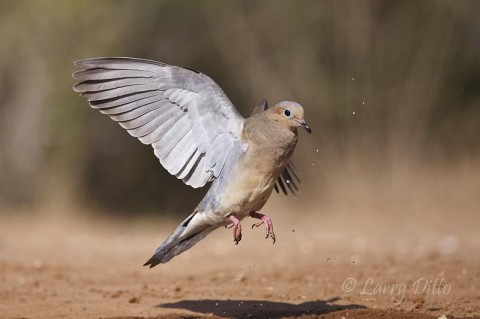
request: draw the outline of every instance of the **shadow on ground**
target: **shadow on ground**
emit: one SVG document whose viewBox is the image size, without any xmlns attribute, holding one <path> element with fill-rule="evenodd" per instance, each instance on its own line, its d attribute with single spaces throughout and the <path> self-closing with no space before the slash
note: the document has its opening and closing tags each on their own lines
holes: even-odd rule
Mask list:
<svg viewBox="0 0 480 319">
<path fill-rule="evenodd" d="M 274 318 L 318 314 L 324 314 L 335 311 L 350 309 L 365 309 L 365 306 L 353 304 L 344 306 L 332 304 L 341 299 L 337 297 L 326 301 L 310 301 L 298 304 L 260 300 L 183 300 L 178 302 L 161 304 L 156 307 L 166 308 L 183 309 L 199 313 L 212 314 L 221 317 L 245 318 L 249 317 L 254 318 Z"/>
</svg>

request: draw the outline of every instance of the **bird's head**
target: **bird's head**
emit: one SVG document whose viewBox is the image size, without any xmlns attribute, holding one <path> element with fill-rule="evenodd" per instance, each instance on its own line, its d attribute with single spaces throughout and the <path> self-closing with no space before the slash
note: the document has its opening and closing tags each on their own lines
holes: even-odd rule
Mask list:
<svg viewBox="0 0 480 319">
<path fill-rule="evenodd" d="M 304 112 L 303 108 L 300 104 L 293 102 L 288 101 L 284 101 L 279 103 L 265 111 L 267 116 L 271 119 L 278 122 L 282 125 L 292 128 L 297 128 L 295 127 L 301 126 L 309 133 L 311 133 L 311 128 L 307 124 L 304 119 Z"/>
</svg>

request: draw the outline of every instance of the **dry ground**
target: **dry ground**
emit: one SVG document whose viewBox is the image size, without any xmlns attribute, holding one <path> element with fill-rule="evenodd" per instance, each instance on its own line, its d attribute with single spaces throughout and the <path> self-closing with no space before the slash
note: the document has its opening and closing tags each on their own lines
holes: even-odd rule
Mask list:
<svg viewBox="0 0 480 319">
<path fill-rule="evenodd" d="M 249 229 L 251 220 L 244 220 L 244 237 L 238 247 L 233 244 L 230 230 L 220 229 L 188 252 L 152 270 L 142 266 L 159 242 L 165 238 L 178 221 L 146 220 L 111 220 L 103 218 L 61 218 L 55 215 L 39 216 L 5 213 L 0 218 L 0 318 L 189 318 L 193 317 L 236 318 L 446 318 L 476 317 L 480 314 L 480 278 L 479 235 L 473 219 L 462 222 L 428 217 L 419 220 L 390 218 L 365 214 L 356 220 L 351 214 L 328 213 L 328 207 L 324 207 L 324 212 L 296 215 L 273 213 L 278 240 L 276 244 L 264 239 L 263 229 Z M 283 212 L 294 207 L 277 200 L 269 209 Z"/>
<path fill-rule="evenodd" d="M 3 210 L 0 215 L 0 317 L 5 318 L 282 318 L 445 318 L 480 317 L 480 196 L 479 166 L 463 171 L 459 170 L 409 173 L 384 176 L 370 182 L 349 172 L 342 178 L 329 179 L 325 176 L 322 192 L 307 186 L 298 200 L 274 195 L 264 210 L 274 221 L 277 243 L 264 239 L 263 229 L 249 229 L 252 219 L 243 220 L 244 236 L 238 247 L 234 245 L 231 230 L 219 229 L 192 249 L 166 264 L 150 269 L 141 266 L 183 217 L 175 219 L 109 219 L 85 210 L 74 213 L 68 208 L 55 207 L 46 213 L 18 212 Z"/>
</svg>

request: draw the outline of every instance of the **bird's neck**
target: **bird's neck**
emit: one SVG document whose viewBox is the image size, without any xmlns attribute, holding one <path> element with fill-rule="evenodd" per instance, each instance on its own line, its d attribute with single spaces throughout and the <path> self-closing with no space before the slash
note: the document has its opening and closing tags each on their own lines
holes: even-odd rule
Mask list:
<svg viewBox="0 0 480 319">
<path fill-rule="evenodd" d="M 248 147 L 257 146 L 262 148 L 277 147 L 282 147 L 295 146 L 297 139 L 297 132 L 296 128 L 290 128 L 269 118 L 262 116 L 254 116 L 245 120 L 245 121 L 242 133 L 242 137 L 250 146 Z"/>
</svg>

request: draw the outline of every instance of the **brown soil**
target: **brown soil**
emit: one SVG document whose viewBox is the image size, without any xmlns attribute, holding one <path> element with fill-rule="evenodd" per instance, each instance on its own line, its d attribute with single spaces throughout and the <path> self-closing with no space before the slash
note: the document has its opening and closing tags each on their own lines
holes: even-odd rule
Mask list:
<svg viewBox="0 0 480 319">
<path fill-rule="evenodd" d="M 285 318 L 445 318 L 478 317 L 480 313 L 480 277 L 479 236 L 476 226 L 463 225 L 460 232 L 453 228 L 449 235 L 442 231 L 444 224 L 436 224 L 428 219 L 413 223 L 402 224 L 395 220 L 364 218 L 364 222 L 353 220 L 350 215 L 306 214 L 300 220 L 295 216 L 283 217 L 279 213 L 272 215 L 276 229 L 277 244 L 264 239 L 263 229 L 249 229 L 250 220 L 244 220 L 244 237 L 237 247 L 233 243 L 230 230 L 218 230 L 191 250 L 168 263 L 151 269 L 142 266 L 156 247 L 168 234 L 178 221 L 149 220 L 115 221 L 100 219 L 60 219 L 56 216 L 32 218 L 9 214 L 0 216 L 0 317 L 9 318 Z"/>
</svg>

